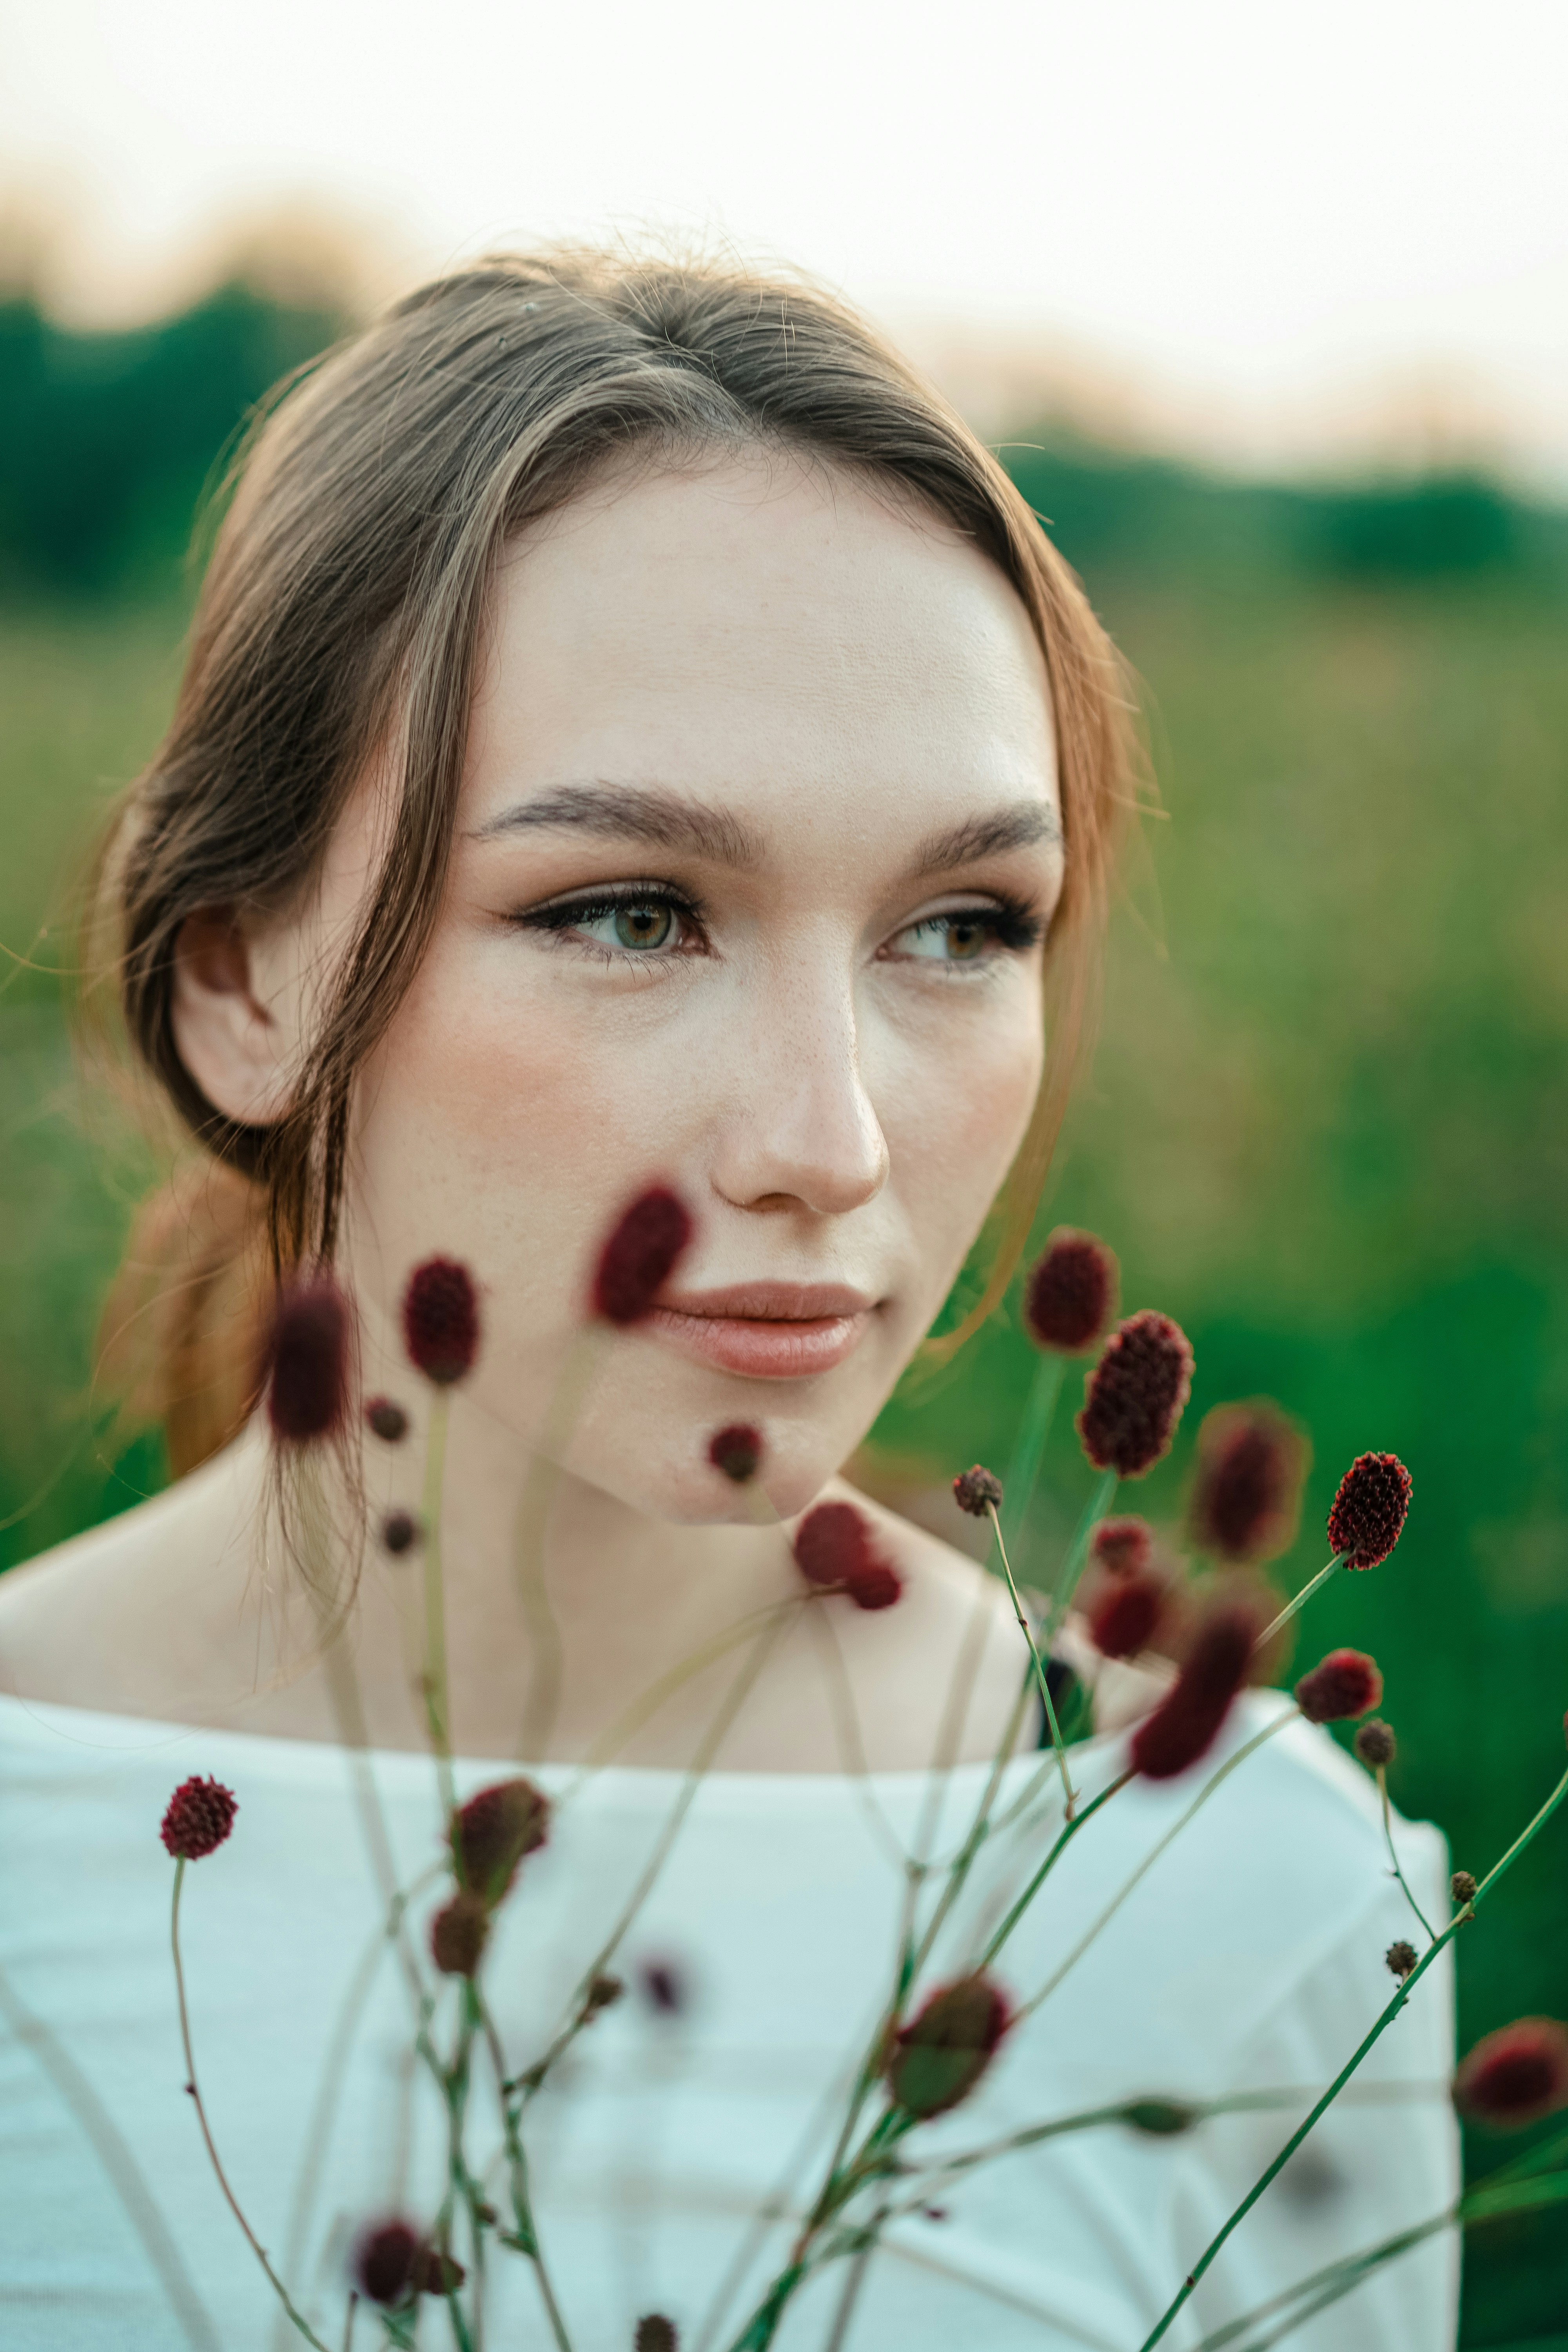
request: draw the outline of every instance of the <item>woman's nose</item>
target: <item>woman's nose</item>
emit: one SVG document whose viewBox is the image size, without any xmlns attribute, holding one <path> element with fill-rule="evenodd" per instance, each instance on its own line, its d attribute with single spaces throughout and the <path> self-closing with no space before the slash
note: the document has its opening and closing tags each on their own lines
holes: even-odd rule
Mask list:
<svg viewBox="0 0 1568 2352">
<path fill-rule="evenodd" d="M 752 1021 L 741 1023 L 732 1040 L 732 1086 L 711 1177 L 721 1196 L 741 1207 L 763 1210 L 801 1207 L 818 1215 L 843 1214 L 875 1198 L 886 1181 L 889 1164 L 886 1138 L 864 1081 L 852 979 L 827 983 L 819 971 L 808 982 L 777 971 Z"/>
</svg>

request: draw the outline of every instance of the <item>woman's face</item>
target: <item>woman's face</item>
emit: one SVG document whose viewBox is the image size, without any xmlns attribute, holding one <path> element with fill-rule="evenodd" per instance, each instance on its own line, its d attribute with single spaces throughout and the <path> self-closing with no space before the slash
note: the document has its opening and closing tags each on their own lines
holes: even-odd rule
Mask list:
<svg viewBox="0 0 1568 2352">
<path fill-rule="evenodd" d="M 570 1470 L 643 1510 L 683 1521 L 742 1517 L 742 1499 L 707 1459 L 712 1433 L 740 1421 L 761 1430 L 768 1497 L 784 1515 L 802 1509 L 862 1437 L 942 1303 L 1024 1135 L 1042 1071 L 1041 940 L 1061 884 L 1061 844 L 1045 666 L 1019 599 L 987 559 L 923 515 L 898 512 L 848 478 L 761 458 L 607 484 L 519 543 L 500 577 L 445 905 L 419 974 L 363 1078 L 347 1224 L 352 1278 L 389 1330 L 410 1268 L 435 1252 L 467 1260 L 481 1287 L 485 1346 L 468 1393 L 493 1419 L 534 1444 L 586 1302 L 600 1246 L 626 1205 L 655 1181 L 678 1191 L 696 1226 L 654 1317 L 607 1343 L 569 1435 L 544 1441 Z"/>
</svg>

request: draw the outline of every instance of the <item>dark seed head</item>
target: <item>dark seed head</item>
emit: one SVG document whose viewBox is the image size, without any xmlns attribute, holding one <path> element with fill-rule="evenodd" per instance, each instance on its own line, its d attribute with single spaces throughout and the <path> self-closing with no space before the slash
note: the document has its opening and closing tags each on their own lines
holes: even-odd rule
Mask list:
<svg viewBox="0 0 1568 2352">
<path fill-rule="evenodd" d="M 1383 1676 L 1373 1658 L 1349 1648 L 1332 1651 L 1296 1684 L 1294 1696 L 1307 1720 L 1319 1724 L 1363 1716 L 1378 1705 L 1383 1692 Z"/>
<path fill-rule="evenodd" d="M 658 1293 L 691 1239 L 693 1229 L 690 1214 L 679 1198 L 667 1187 L 656 1186 L 644 1192 L 626 1210 L 602 1250 L 593 1286 L 594 1313 L 619 1328 L 636 1325 L 653 1310 Z"/>
<path fill-rule="evenodd" d="M 266 1353 L 269 1375 L 266 1407 L 273 1434 L 281 1444 L 302 1445 L 331 1438 L 342 1426 L 347 1411 L 350 1344 L 350 1317 L 347 1297 L 329 1270 L 322 1269 L 286 1286 L 278 1301 Z"/>
<path fill-rule="evenodd" d="M 1346 1566 L 1359 1570 L 1371 1569 L 1389 1555 L 1399 1538 L 1409 1507 L 1413 1481 L 1405 1466 L 1393 1454 L 1366 1454 L 1356 1458 L 1343 1477 L 1328 1517 L 1328 1538 L 1333 1554 L 1344 1557 Z"/>
<path fill-rule="evenodd" d="M 405 1292 L 402 1309 L 405 1343 L 410 1360 L 432 1382 L 442 1387 L 458 1383 L 470 1371 L 477 1358 L 480 1335 L 478 1294 L 468 1266 L 449 1257 L 434 1256 L 415 1269 Z"/>
<path fill-rule="evenodd" d="M 1146 1309 L 1122 1322 L 1113 1333 L 1089 1378 L 1077 1424 L 1086 1454 L 1095 1468 L 1114 1470 L 1121 1478 L 1143 1476 L 1168 1451 L 1190 1389 L 1194 1356 L 1185 1337 L 1171 1318 Z"/>
<path fill-rule="evenodd" d="M 418 2235 L 407 2222 L 395 2218 L 369 2227 L 358 2237 L 351 2269 L 358 2293 L 366 2299 L 384 2307 L 391 2307 L 413 2294 L 415 2264 L 421 2247 Z"/>
<path fill-rule="evenodd" d="M 179 1786 L 171 1798 L 161 1824 L 160 1836 L 169 1853 L 176 1859 L 193 1862 L 216 1851 L 230 1835 L 238 1803 L 231 1791 L 211 1778 L 192 1777 Z"/>
<path fill-rule="evenodd" d="M 1397 1751 L 1397 1743 L 1391 1727 L 1379 1717 L 1360 1726 L 1354 1737 L 1353 1745 L 1356 1755 L 1371 1769 L 1385 1768 L 1394 1761 Z"/>
<path fill-rule="evenodd" d="M 397 1509 L 385 1515 L 380 1525 L 380 1541 L 384 1550 L 393 1557 L 403 1557 L 421 1541 L 423 1531 L 417 1519 L 406 1510 Z"/>
<path fill-rule="evenodd" d="M 638 2320 L 634 2339 L 634 2352 L 678 2352 L 679 2337 L 674 2324 L 662 2315 L 649 2314 Z"/>
<path fill-rule="evenodd" d="M 626 1990 L 624 1981 L 616 1976 L 603 1972 L 592 1979 L 584 1997 L 582 2013 L 584 2019 L 590 2019 L 619 2001 Z"/>
<path fill-rule="evenodd" d="M 1553 2019 L 1530 2016 L 1485 2036 L 1460 2063 L 1453 2090 L 1457 2105 L 1468 2119 L 1499 2131 L 1523 2128 L 1568 2105 L 1568 2029 Z"/>
<path fill-rule="evenodd" d="M 683 2014 L 689 2004 L 689 1990 L 684 1970 L 675 1960 L 666 1958 L 657 1958 L 642 1961 L 637 1969 L 637 1986 L 648 2007 L 658 2016 L 672 2019 Z"/>
<path fill-rule="evenodd" d="M 400 1443 L 406 1433 L 408 1426 L 407 1415 L 404 1409 L 393 1400 L 384 1396 L 377 1396 L 367 1402 L 364 1409 L 367 1424 L 374 1434 L 383 1442 L 391 1444 Z"/>
<path fill-rule="evenodd" d="M 726 1478 L 738 1485 L 746 1484 L 755 1475 L 763 1456 L 763 1441 L 760 1433 L 752 1424 L 728 1424 L 714 1434 L 709 1445 L 709 1460 Z"/>
<path fill-rule="evenodd" d="M 1133 1771 L 1156 1780 L 1174 1777 L 1198 1760 L 1212 1744 L 1245 1680 L 1259 1629 L 1258 1614 L 1247 1605 L 1229 1601 L 1212 1608 L 1198 1628 L 1179 1675 L 1163 1701 L 1134 1732 L 1130 1748 L 1130 1763 Z"/>
<path fill-rule="evenodd" d="M 1258 1565 L 1288 1549 L 1293 1539 L 1306 1462 L 1306 1445 L 1291 1423 L 1269 1402 L 1221 1406 L 1205 1416 L 1198 1433 L 1196 1478 L 1190 1508 L 1190 1525 L 1194 1544 L 1219 1559 L 1235 1564 Z"/>
<path fill-rule="evenodd" d="M 1451 1899 L 1457 1906 L 1462 1908 L 1473 1901 L 1477 1892 L 1477 1881 L 1472 1874 L 1464 1870 L 1458 1870 L 1451 1875 L 1450 1885 Z"/>
<path fill-rule="evenodd" d="M 984 1518 L 992 1507 L 1000 1507 L 1003 1498 L 1003 1485 L 989 1470 L 976 1465 L 952 1480 L 952 1493 L 961 1510 L 978 1518 Z"/>
<path fill-rule="evenodd" d="M 1141 2132 L 1158 2137 L 1178 2136 L 1193 2128 L 1199 2119 L 1200 2111 L 1188 2103 L 1173 2099 L 1151 2097 L 1132 2102 L 1123 2112 L 1123 2118 L 1131 2127 Z"/>
<path fill-rule="evenodd" d="M 425 2244 L 416 2251 L 412 2267 L 412 2284 L 415 2294 L 434 2296 L 444 2296 L 455 2293 L 463 2284 L 467 2275 L 464 2266 L 449 2254 L 432 2245 Z"/>
<path fill-rule="evenodd" d="M 1398 1939 L 1390 1946 L 1385 1953 L 1385 1963 L 1391 1972 L 1402 1981 L 1411 1974 L 1416 1966 L 1418 1957 L 1414 1948 L 1407 1940 Z"/>
<path fill-rule="evenodd" d="M 1163 1610 L 1167 1589 L 1158 1578 L 1146 1574 L 1106 1578 L 1088 1611 L 1088 1630 L 1096 1648 L 1107 1660 L 1134 1657 L 1149 1647 Z"/>
<path fill-rule="evenodd" d="M 1118 1287 L 1118 1264 L 1110 1249 L 1093 1234 L 1060 1227 L 1049 1237 L 1045 1250 L 1026 1278 L 1023 1311 L 1026 1328 L 1038 1348 L 1075 1354 L 1090 1347 L 1104 1332 L 1115 1313 Z"/>
<path fill-rule="evenodd" d="M 461 1888 L 436 1915 L 430 1929 L 430 1949 L 436 1967 L 444 1975 L 470 1978 L 478 1971 L 488 1937 L 491 1909 L 479 1895 Z"/>
<path fill-rule="evenodd" d="M 449 1833 L 454 1869 L 461 1885 L 489 1907 L 499 1903 L 510 1890 L 522 1860 L 547 1842 L 551 1811 L 549 1800 L 531 1780 L 520 1776 L 483 1788 L 453 1812 Z"/>
<path fill-rule="evenodd" d="M 987 2069 L 1011 2021 L 1010 2006 L 1001 1988 L 986 1975 L 976 1973 L 934 1991 L 913 2021 L 898 2032 L 887 2067 L 887 2080 L 893 2100 L 908 2113 L 924 2118 L 945 2113 L 970 2095 Z"/>
</svg>

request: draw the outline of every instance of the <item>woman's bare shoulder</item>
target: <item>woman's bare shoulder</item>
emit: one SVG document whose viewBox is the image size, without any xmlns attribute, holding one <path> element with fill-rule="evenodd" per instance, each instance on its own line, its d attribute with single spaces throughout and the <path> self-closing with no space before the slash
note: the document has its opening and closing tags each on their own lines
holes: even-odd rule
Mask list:
<svg viewBox="0 0 1568 2352">
<path fill-rule="evenodd" d="M 243 1585 L 254 1523 L 259 1465 L 252 1441 L 244 1438 L 174 1486 L 0 1576 L 0 1688 L 10 1695 L 110 1711 L 157 1712 L 160 1696 L 175 1696 L 193 1655 L 208 1651 L 215 1618 L 232 1612 L 234 1594 Z"/>
</svg>

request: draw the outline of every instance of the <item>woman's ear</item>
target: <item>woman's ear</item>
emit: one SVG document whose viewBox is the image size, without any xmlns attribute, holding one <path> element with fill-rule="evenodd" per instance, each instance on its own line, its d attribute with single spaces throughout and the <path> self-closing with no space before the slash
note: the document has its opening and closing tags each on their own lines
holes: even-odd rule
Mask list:
<svg viewBox="0 0 1568 2352">
<path fill-rule="evenodd" d="M 226 1118 L 243 1125 L 268 1125 L 288 1108 L 295 1041 L 256 987 L 256 956 L 237 911 L 229 907 L 199 909 L 184 920 L 176 938 L 171 1016 L 175 1045 L 184 1066 L 214 1108 Z"/>
</svg>

